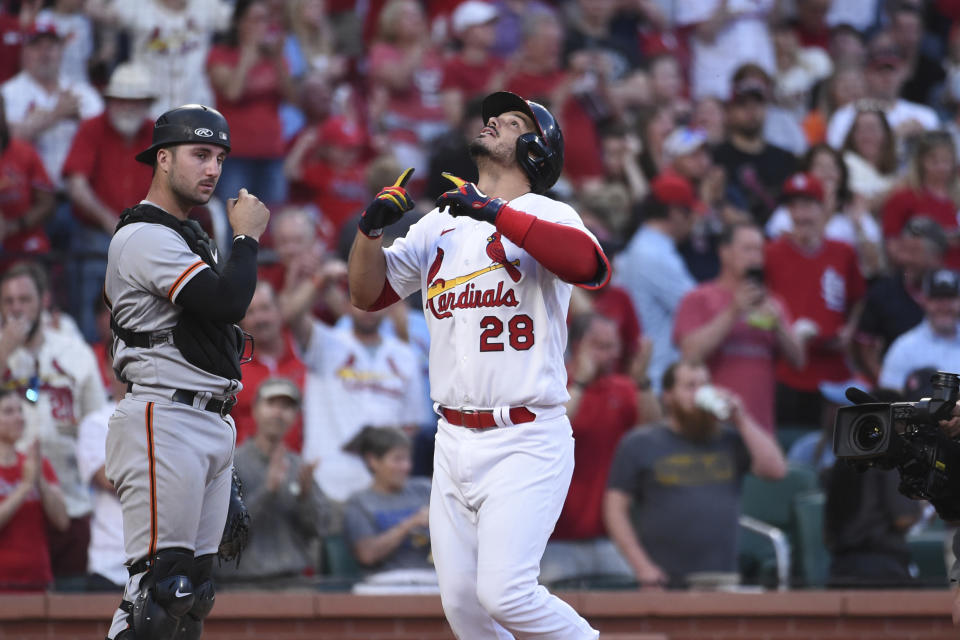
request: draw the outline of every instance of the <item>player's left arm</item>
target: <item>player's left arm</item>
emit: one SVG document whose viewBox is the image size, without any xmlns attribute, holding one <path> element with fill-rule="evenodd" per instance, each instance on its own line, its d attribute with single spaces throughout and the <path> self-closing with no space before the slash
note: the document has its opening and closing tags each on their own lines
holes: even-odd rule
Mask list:
<svg viewBox="0 0 960 640">
<path fill-rule="evenodd" d="M 610 276 L 609 262 L 598 243 L 584 229 L 574 225 L 550 221 L 511 207 L 504 199 L 485 196 L 474 184 L 447 174 L 442 174 L 458 187 L 441 195 L 436 202 L 441 210 L 445 209 L 453 216 L 466 216 L 491 223 L 512 242 L 522 248 L 548 270 L 563 280 L 587 288 L 600 288 L 606 284 Z"/>
</svg>

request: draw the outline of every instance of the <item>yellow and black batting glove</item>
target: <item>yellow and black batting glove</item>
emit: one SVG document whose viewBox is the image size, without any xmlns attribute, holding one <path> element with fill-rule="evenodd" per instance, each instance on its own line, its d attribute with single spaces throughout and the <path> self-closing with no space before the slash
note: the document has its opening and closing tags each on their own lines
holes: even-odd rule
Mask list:
<svg viewBox="0 0 960 640">
<path fill-rule="evenodd" d="M 393 185 L 386 187 L 380 191 L 363 213 L 358 226 L 361 232 L 368 237 L 375 238 L 382 235 L 383 228 L 398 221 L 404 213 L 413 209 L 415 204 L 406 191 L 404 187 L 414 172 L 414 168 L 408 168 L 400 176 Z"/>
<path fill-rule="evenodd" d="M 497 216 L 506 204 L 505 200 L 498 198 L 491 198 L 482 193 L 474 184 L 444 171 L 441 175 L 454 184 L 455 188 L 444 193 L 437 199 L 436 203 L 441 212 L 445 211 L 454 217 L 465 216 L 481 221 L 485 221 L 495 225 Z"/>
</svg>

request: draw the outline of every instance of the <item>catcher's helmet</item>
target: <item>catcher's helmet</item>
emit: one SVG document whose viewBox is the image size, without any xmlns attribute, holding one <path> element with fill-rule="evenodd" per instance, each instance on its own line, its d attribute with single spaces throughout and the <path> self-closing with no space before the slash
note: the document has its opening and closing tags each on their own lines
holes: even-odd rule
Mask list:
<svg viewBox="0 0 960 640">
<path fill-rule="evenodd" d="M 535 102 L 524 99 L 518 95 L 507 91 L 501 91 L 488 95 L 482 102 L 481 110 L 484 124 L 491 118 L 509 111 L 518 111 L 527 115 L 535 124 L 537 132 L 523 134 L 518 138 L 516 150 L 518 162 L 528 177 L 532 192 L 543 194 L 556 182 L 562 171 L 564 155 L 564 144 L 562 132 L 556 119 L 545 107 Z"/>
<path fill-rule="evenodd" d="M 230 151 L 230 135 L 228 123 L 220 112 L 207 106 L 196 104 L 187 104 L 163 113 L 156 121 L 154 126 L 151 146 L 135 156 L 137 161 L 153 166 L 156 161 L 156 153 L 158 149 L 180 144 L 211 144 L 221 146 L 228 152 Z"/>
</svg>

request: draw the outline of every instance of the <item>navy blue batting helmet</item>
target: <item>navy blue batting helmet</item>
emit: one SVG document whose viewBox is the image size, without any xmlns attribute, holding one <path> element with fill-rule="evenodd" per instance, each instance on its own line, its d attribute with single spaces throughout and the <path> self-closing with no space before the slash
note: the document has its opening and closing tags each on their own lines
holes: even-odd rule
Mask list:
<svg viewBox="0 0 960 640">
<path fill-rule="evenodd" d="M 555 184 L 562 171 L 564 158 L 564 145 L 563 136 L 558 122 L 548 109 L 538 103 L 524 99 L 518 95 L 507 91 L 501 91 L 488 95 L 482 102 L 481 110 L 484 124 L 491 118 L 509 111 L 518 111 L 528 116 L 533 122 L 538 131 L 524 134 L 518 138 L 516 150 L 518 162 L 528 178 L 533 192 L 542 194 Z"/>
</svg>

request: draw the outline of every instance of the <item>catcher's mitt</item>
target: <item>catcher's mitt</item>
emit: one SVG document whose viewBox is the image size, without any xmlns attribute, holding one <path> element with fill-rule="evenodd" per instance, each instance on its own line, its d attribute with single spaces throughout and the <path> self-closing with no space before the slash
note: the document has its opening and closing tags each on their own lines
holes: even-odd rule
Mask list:
<svg viewBox="0 0 960 640">
<path fill-rule="evenodd" d="M 235 467 L 232 471 L 231 493 L 225 527 L 218 550 L 218 558 L 222 561 L 231 561 L 235 559 L 239 566 L 240 556 L 248 541 L 250 525 L 250 518 L 246 507 L 243 501 L 242 486 Z"/>
</svg>

